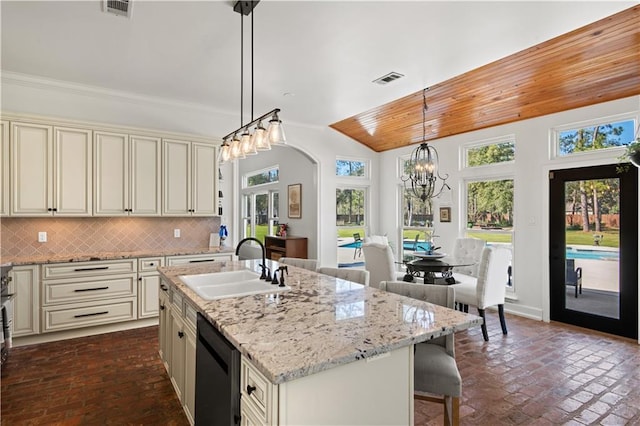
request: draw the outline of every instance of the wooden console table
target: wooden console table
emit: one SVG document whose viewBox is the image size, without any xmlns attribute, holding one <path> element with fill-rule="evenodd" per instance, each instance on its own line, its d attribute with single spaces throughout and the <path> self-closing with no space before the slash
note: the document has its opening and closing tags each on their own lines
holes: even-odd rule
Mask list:
<svg viewBox="0 0 640 426">
<path fill-rule="evenodd" d="M 307 257 L 307 251 L 308 239 L 305 237 L 299 237 L 291 236 L 287 237 L 265 236 L 265 240 L 266 258 L 273 260 L 277 260 L 281 257 L 292 257 L 306 259 Z"/>
</svg>

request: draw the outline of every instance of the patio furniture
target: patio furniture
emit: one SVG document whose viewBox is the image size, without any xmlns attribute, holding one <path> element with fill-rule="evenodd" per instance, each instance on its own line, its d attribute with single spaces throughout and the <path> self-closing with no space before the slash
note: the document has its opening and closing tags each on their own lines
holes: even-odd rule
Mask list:
<svg viewBox="0 0 640 426">
<path fill-rule="evenodd" d="M 575 259 L 566 259 L 565 286 L 575 286 L 575 297 L 577 298 L 579 293 L 582 294 L 582 267 L 575 267 Z"/>
<path fill-rule="evenodd" d="M 357 254 L 359 258 L 362 254 L 362 244 L 363 242 L 361 237 L 359 233 L 355 233 L 353 234 L 355 246 L 354 254 L 354 258 L 355 260 Z"/>
</svg>

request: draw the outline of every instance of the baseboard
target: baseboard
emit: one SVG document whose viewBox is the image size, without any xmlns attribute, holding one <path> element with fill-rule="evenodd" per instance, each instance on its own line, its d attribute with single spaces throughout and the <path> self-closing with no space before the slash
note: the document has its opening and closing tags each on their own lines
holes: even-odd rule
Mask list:
<svg viewBox="0 0 640 426">
<path fill-rule="evenodd" d="M 133 321 L 84 328 L 47 333 L 43 333 L 35 335 L 16 337 L 12 339 L 12 346 L 17 347 L 43 343 L 83 337 L 100 334 L 158 325 L 158 317 L 150 318 Z"/>
</svg>

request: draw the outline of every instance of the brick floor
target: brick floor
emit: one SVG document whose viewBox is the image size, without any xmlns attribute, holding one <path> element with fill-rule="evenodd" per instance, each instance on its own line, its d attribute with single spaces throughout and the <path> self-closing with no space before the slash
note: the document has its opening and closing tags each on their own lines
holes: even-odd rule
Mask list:
<svg viewBox="0 0 640 426">
<path fill-rule="evenodd" d="M 507 314 L 508 336 L 502 336 L 496 315 L 488 313 L 490 341 L 484 343 L 479 327 L 456 334 L 456 356 L 463 380 L 463 395 L 461 405 L 461 424 L 466 425 L 566 425 L 600 424 L 607 425 L 640 424 L 640 346 L 634 341 L 556 323 L 547 324 Z M 2 367 L 0 392 L 2 425 L 83 424 L 143 424 L 184 425 L 188 424 L 157 353 L 157 326 L 140 329 L 12 349 L 8 363 Z M 442 406 L 416 400 L 415 425 L 439 425 L 443 423 Z"/>
</svg>

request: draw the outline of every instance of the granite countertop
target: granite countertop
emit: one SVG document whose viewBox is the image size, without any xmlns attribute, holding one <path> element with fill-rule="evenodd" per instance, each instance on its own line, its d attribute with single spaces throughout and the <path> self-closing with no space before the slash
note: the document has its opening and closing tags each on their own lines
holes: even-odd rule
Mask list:
<svg viewBox="0 0 640 426">
<path fill-rule="evenodd" d="M 189 299 L 197 310 L 201 313 L 274 384 L 282 383 L 355 361 L 479 325 L 483 322 L 480 317 L 353 283 L 304 269 L 288 266 L 289 272 L 285 283 L 293 289 L 281 294 L 265 294 L 206 301 L 181 282 L 180 276 L 247 269 L 259 272 L 258 261 L 223 261 L 213 263 L 158 268 L 161 275 Z M 277 262 L 267 261 L 272 267 Z"/>
<path fill-rule="evenodd" d="M 233 248 L 228 248 L 209 248 L 195 249 L 191 248 L 166 250 L 160 249 L 152 249 L 140 251 L 121 251 L 107 252 L 85 253 L 68 253 L 47 255 L 18 257 L 6 256 L 2 256 L 2 263 L 15 266 L 22 265 L 61 263 L 74 262 L 98 261 L 163 256 L 209 254 L 235 253 Z"/>
</svg>

